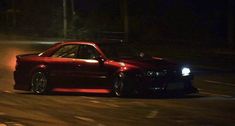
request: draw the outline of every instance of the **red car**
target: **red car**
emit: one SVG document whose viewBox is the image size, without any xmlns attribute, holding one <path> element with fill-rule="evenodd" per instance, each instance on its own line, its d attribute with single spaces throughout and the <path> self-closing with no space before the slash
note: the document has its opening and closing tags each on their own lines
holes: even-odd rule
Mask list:
<svg viewBox="0 0 235 126">
<path fill-rule="evenodd" d="M 196 88 L 192 86 L 192 82 L 193 76 L 189 68 L 163 59 L 162 58 L 152 57 L 136 50 L 134 48 L 123 43 L 105 43 L 83 42 L 62 42 L 54 45 L 45 51 L 39 54 L 29 54 L 16 56 L 17 58 L 16 70 L 14 72 L 14 78 L 15 82 L 14 89 L 32 91 L 37 94 L 43 94 L 49 91 L 72 92 L 108 93 L 112 93 L 117 96 L 125 96 L 138 93 L 140 94 L 150 92 L 162 93 L 174 91 L 180 92 L 185 94 L 198 92 Z"/>
</svg>

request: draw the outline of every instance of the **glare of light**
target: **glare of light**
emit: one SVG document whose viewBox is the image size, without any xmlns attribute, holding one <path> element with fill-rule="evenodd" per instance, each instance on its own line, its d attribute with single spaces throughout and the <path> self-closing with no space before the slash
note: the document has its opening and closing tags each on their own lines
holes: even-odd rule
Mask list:
<svg viewBox="0 0 235 126">
<path fill-rule="evenodd" d="M 98 61 L 96 60 L 84 60 L 85 62 L 90 63 L 98 63 Z"/>
<path fill-rule="evenodd" d="M 152 76 L 154 73 L 154 71 L 148 71 L 147 74 L 148 76 Z"/>
<path fill-rule="evenodd" d="M 129 68 L 126 67 L 121 67 L 120 71 L 125 71 Z"/>
<path fill-rule="evenodd" d="M 39 53 L 38 56 L 42 56 L 43 55 L 43 51 L 42 53 Z"/>
<path fill-rule="evenodd" d="M 7 48 L 9 49 L 2 50 L 2 52 L 3 56 L 1 57 L 3 62 L 0 63 L 0 67 L 6 68 L 11 71 L 14 71 L 15 70 L 16 62 L 16 56 L 20 54 L 22 54 L 29 53 L 29 52 L 15 48 Z"/>
<path fill-rule="evenodd" d="M 122 73 L 119 73 L 119 77 L 122 78 L 124 77 L 124 73 L 120 72 Z"/>
<path fill-rule="evenodd" d="M 163 58 L 157 57 L 151 57 L 154 59 L 159 60 L 163 60 Z"/>
<path fill-rule="evenodd" d="M 182 76 L 188 76 L 191 72 L 189 68 L 185 67 L 183 68 L 182 69 Z"/>
<path fill-rule="evenodd" d="M 121 62 L 120 63 L 121 66 L 125 66 L 125 63 Z"/>
</svg>

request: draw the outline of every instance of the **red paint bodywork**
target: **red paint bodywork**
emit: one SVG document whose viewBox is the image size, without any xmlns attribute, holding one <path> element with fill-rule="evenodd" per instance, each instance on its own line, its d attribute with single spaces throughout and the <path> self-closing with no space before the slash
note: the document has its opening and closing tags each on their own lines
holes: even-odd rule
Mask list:
<svg viewBox="0 0 235 126">
<path fill-rule="evenodd" d="M 159 70 L 162 69 L 175 69 L 178 67 L 177 64 L 168 62 L 160 58 L 154 57 L 150 59 L 141 61 L 137 60 L 129 60 L 125 59 L 116 61 L 108 59 L 96 43 L 92 42 L 62 42 L 54 45 L 43 53 L 38 54 L 18 55 L 17 58 L 17 64 L 16 69 L 14 73 L 15 84 L 14 88 L 18 90 L 30 90 L 31 86 L 31 77 L 34 72 L 39 71 L 43 71 L 47 76 L 49 85 L 52 91 L 63 91 L 61 92 L 72 91 L 98 93 L 109 93 L 105 90 L 112 90 L 114 76 L 115 76 L 122 72 L 123 73 L 134 81 L 142 84 L 142 87 L 146 83 L 152 83 L 150 78 L 142 77 L 138 77 L 143 75 L 146 70 L 153 69 Z M 90 45 L 94 47 L 100 54 L 104 61 L 102 64 L 100 61 L 92 59 L 93 60 L 89 60 L 70 58 L 55 58 L 50 56 L 61 47 L 70 44 L 75 44 Z M 162 81 L 158 82 L 162 82 L 156 86 L 163 86 Z"/>
<path fill-rule="evenodd" d="M 103 94 L 110 93 L 110 90 L 104 89 L 89 89 L 75 88 L 55 88 L 51 91 L 60 92 L 72 92 L 87 93 L 99 93 Z"/>
<path fill-rule="evenodd" d="M 109 83 L 113 83 L 109 80 L 113 77 L 113 75 L 120 71 L 124 71 L 133 67 L 134 66 L 122 64 L 118 62 L 112 60 L 108 60 L 102 51 L 98 47 L 95 43 L 91 42 L 61 42 L 63 43 L 58 43 L 54 45 L 50 48 L 44 52 L 40 54 L 25 55 L 21 55 L 17 56 L 17 64 L 14 76 L 15 80 L 15 89 L 22 90 L 30 90 L 30 79 L 32 75 L 35 71 L 42 71 L 46 73 L 49 79 L 50 86 L 54 87 L 65 88 L 80 88 L 93 89 L 98 88 L 104 89 L 102 88 L 110 89 L 112 85 Z M 96 60 L 75 59 L 71 58 L 54 58 L 50 56 L 61 47 L 65 45 L 69 45 L 70 44 L 75 44 L 90 45 L 96 48 L 96 49 L 100 54 L 105 61 L 102 65 Z M 90 91 L 93 92 L 95 91 Z"/>
</svg>

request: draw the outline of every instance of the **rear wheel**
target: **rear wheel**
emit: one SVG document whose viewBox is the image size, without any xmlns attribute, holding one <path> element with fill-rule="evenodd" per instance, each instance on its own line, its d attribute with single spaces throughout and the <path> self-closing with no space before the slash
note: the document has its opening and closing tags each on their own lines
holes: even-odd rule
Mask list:
<svg viewBox="0 0 235 126">
<path fill-rule="evenodd" d="M 38 71 L 39 72 L 35 72 L 32 77 L 31 82 L 31 88 L 32 92 L 34 92 L 36 94 L 45 94 L 47 91 L 47 87 L 48 81 L 46 76 L 45 73 Z"/>
</svg>

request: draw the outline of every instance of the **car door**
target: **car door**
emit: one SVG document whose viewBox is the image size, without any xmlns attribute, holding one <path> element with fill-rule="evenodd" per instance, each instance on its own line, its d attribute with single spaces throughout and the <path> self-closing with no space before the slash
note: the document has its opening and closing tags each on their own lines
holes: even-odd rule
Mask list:
<svg viewBox="0 0 235 126">
<path fill-rule="evenodd" d="M 100 55 L 99 53 L 94 46 L 90 45 L 80 45 L 80 47 L 78 53 L 77 59 L 74 60 L 74 64 L 76 68 L 76 74 L 79 79 L 81 83 L 82 87 L 87 88 L 107 88 L 108 86 L 107 76 L 107 72 L 106 68 L 103 64 L 98 61 L 98 57 L 100 57 Z"/>
<path fill-rule="evenodd" d="M 77 44 L 73 44 L 68 45 L 65 45 L 63 46 L 54 53 L 50 58 L 51 58 L 49 63 L 50 75 L 50 81 L 54 87 L 58 87 L 69 88 L 74 87 L 74 85 L 77 85 L 75 81 L 74 80 L 74 69 L 75 71 L 74 64 L 74 60 L 77 56 L 78 48 L 79 50 L 79 45 Z"/>
</svg>

